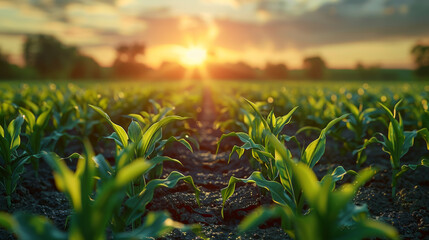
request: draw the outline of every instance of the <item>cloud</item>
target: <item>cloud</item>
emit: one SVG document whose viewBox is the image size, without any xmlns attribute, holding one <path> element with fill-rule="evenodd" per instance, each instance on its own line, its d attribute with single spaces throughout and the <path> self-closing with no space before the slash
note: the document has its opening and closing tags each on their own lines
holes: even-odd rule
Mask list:
<svg viewBox="0 0 429 240">
<path fill-rule="evenodd" d="M 71 5 L 75 5 L 77 4 L 82 6 L 87 5 L 102 4 L 115 6 L 120 4 L 123 1 L 119 0 L 97 0 L 93 1 L 83 0 L 14 0 L 13 5 L 19 8 L 27 8 L 31 7 L 38 10 L 43 12 L 52 19 L 57 21 L 68 22 L 69 18 L 66 12 L 67 7 Z M 11 2 L 8 0 L 0 0 L 0 3 L 5 2 Z"/>
<path fill-rule="evenodd" d="M 101 0 L 97 1 L 83 0 L 0 0 L 0 33 L 17 36 L 32 33 L 40 33 L 51 34 L 94 53 L 99 49 L 111 53 L 115 46 L 122 42 L 145 42 L 149 48 L 164 45 L 186 45 L 198 43 L 238 52 L 250 49 L 261 49 L 272 52 L 281 52 L 287 49 L 312 49 L 339 44 L 346 44 L 372 41 L 387 42 L 392 39 L 415 39 L 429 36 L 429 1 L 423 0 L 184 0 L 179 2 L 174 0 L 143 1 L 139 0 Z"/>
<path fill-rule="evenodd" d="M 255 47 L 268 44 L 276 49 L 280 49 L 292 47 L 297 48 L 309 48 L 335 44 L 371 41 L 384 41 L 392 39 L 405 39 L 425 37 L 429 36 L 429 13 L 429 1 L 381 0 L 345 0 L 336 2 L 324 0 L 324 4 L 315 9 L 296 16 L 287 15 L 262 22 L 248 21 L 243 21 L 228 17 L 210 18 L 206 19 L 201 16 L 192 16 L 188 15 L 174 16 L 166 7 L 162 12 L 170 12 L 158 18 L 148 14 L 143 14 L 138 18 L 145 23 L 145 28 L 137 31 L 135 36 L 129 36 L 128 41 L 141 40 L 153 46 L 160 44 L 177 44 L 184 45 L 189 43 L 189 39 L 198 42 L 208 42 L 215 46 L 233 49 L 243 49 L 249 46 Z M 103 33 L 112 36 L 116 34 L 121 35 L 113 30 Z"/>
<path fill-rule="evenodd" d="M 291 45 L 302 48 L 333 44 L 399 38 L 416 38 L 429 35 L 429 13 L 429 1 L 393 1 L 363 0 L 347 0 L 339 2 L 326 4 L 315 10 L 293 17 L 288 17 L 277 19 L 260 24 L 249 22 L 239 22 L 226 19 L 218 20 L 219 33 L 218 44 L 228 44 L 230 48 L 240 48 L 245 43 L 257 46 L 269 42 L 278 48 L 283 48 Z M 386 14 L 386 8 L 393 8 L 390 14 Z"/>
</svg>

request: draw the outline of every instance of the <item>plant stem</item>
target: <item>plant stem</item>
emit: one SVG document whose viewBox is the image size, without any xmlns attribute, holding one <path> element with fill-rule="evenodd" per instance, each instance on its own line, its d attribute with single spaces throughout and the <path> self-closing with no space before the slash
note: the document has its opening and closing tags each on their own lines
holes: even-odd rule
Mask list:
<svg viewBox="0 0 429 240">
<path fill-rule="evenodd" d="M 11 206 L 11 197 L 9 194 L 7 197 L 6 195 L 7 205 L 9 209 Z"/>
<path fill-rule="evenodd" d="M 399 168 L 393 168 L 392 173 L 392 181 L 391 185 L 392 189 L 392 197 L 394 200 L 396 193 L 397 178 L 396 176 L 399 172 Z"/>
</svg>

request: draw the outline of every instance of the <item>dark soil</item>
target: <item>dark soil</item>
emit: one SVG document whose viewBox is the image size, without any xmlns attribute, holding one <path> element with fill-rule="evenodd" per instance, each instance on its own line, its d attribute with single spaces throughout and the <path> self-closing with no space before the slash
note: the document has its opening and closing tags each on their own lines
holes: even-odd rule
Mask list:
<svg viewBox="0 0 429 240">
<path fill-rule="evenodd" d="M 186 223 L 198 223 L 202 225 L 204 234 L 212 239 L 290 239 L 282 230 L 278 221 L 272 221 L 248 233 L 238 236 L 236 227 L 243 218 L 258 206 L 273 204 L 269 194 L 265 194 L 253 184 L 237 184 L 235 193 L 227 202 L 225 208 L 225 218 L 221 218 L 221 210 L 222 200 L 220 192 L 222 188 L 226 187 L 231 176 L 240 177 L 247 177 L 253 172 L 245 156 L 240 160 L 235 154 L 228 165 L 228 158 L 229 152 L 234 145 L 240 145 L 238 139 L 232 138 L 223 140 L 219 153 L 215 154 L 217 141 L 222 133 L 213 128 L 215 113 L 210 91 L 205 89 L 203 110 L 199 117 L 198 131 L 200 148 L 192 153 L 180 145 L 175 145 L 167 151 L 166 155 L 179 159 L 184 166 L 168 162 L 164 165 L 165 175 L 174 170 L 193 177 L 195 183 L 201 190 L 201 206 L 197 205 L 192 189 L 184 183 L 179 183 L 174 189 L 158 188 L 155 193 L 154 200 L 148 206 L 149 211 L 165 210 L 169 212 L 174 220 Z M 398 229 L 403 239 L 429 239 L 429 170 L 425 168 L 420 168 L 405 175 L 400 179 L 396 198 L 392 199 L 390 186 L 391 174 L 390 165 L 387 155 L 381 151 L 381 146 L 374 146 L 368 150 L 368 159 L 364 166 L 377 165 L 381 169 L 377 175 L 360 190 L 355 198 L 355 204 L 367 204 L 371 217 L 393 225 Z M 0 191 L 0 211 L 14 212 L 19 211 L 25 211 L 46 216 L 53 221 L 58 228 L 65 229 L 66 220 L 70 213 L 69 205 L 65 195 L 57 191 L 50 169 L 45 163 L 41 163 L 39 178 L 35 179 L 33 170 L 29 165 L 13 197 L 12 208 L 7 208 L 4 192 Z M 319 177 L 340 164 L 347 169 L 357 170 L 354 158 L 351 154 L 341 155 L 339 152 L 340 146 L 331 139 L 328 139 L 328 145 L 324 156 L 314 170 Z M 403 159 L 403 163 L 415 163 L 425 152 L 418 149 L 425 149 L 421 145 L 413 148 Z M 161 239 L 197 239 L 193 234 L 176 230 Z M 15 239 L 13 235 L 0 229 L 0 239 Z M 300 136 L 307 144 L 318 136 Z M 294 155 L 299 152 L 295 144 L 287 143 Z M 296 130 L 292 124 L 291 135 Z M 343 181 L 349 181 L 351 177 L 346 177 Z"/>
</svg>

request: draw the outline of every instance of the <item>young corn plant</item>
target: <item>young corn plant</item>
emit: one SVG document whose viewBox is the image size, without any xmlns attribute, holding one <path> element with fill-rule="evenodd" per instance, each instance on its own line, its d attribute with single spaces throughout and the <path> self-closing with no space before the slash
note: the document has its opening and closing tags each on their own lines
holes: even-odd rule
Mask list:
<svg viewBox="0 0 429 240">
<path fill-rule="evenodd" d="M 159 187 L 165 187 L 172 188 L 181 180 L 189 184 L 193 189 L 195 193 L 197 203 L 200 204 L 199 200 L 200 191 L 194 183 L 192 177 L 184 175 L 174 170 L 166 179 L 153 179 L 148 182 L 138 194 L 134 193 L 132 183 L 129 184 L 126 192 L 127 194 L 127 198 L 122 208 L 117 208 L 112 217 L 112 227 L 115 232 L 119 232 L 123 231 L 128 227 L 135 229 L 143 224 L 141 218 L 145 213 L 147 204 L 152 201 L 155 189 Z M 97 183 L 100 187 L 106 184 L 121 173 L 122 169 L 134 161 L 134 154 L 136 144 L 132 143 L 125 147 L 116 158 L 114 167 L 108 162 L 103 155 L 98 155 L 93 158 L 99 173 L 99 179 Z M 146 169 L 145 173 L 149 172 L 152 169 L 160 162 L 167 160 L 167 157 L 162 156 L 158 156 L 146 162 L 150 165 Z"/>
<path fill-rule="evenodd" d="M 276 117 L 273 110 L 269 114 L 266 119 L 262 115 L 255 104 L 246 99 L 245 99 L 252 109 L 254 114 L 243 110 L 245 122 L 249 133 L 241 132 L 233 132 L 222 135 L 217 144 L 216 155 L 219 150 L 220 145 L 224 138 L 233 136 L 237 137 L 243 142 L 242 146 L 234 145 L 229 155 L 228 164 L 234 153 L 237 153 L 240 158 L 246 150 L 250 150 L 252 155 L 251 164 L 253 167 L 260 170 L 265 178 L 272 180 L 276 179 L 278 175 L 276 169 L 272 155 L 273 152 L 268 149 L 268 142 L 266 142 L 266 134 L 273 134 L 278 137 L 285 126 L 291 121 L 292 115 L 298 107 L 293 108 L 289 113 L 283 116 Z"/>
<path fill-rule="evenodd" d="M 141 111 L 140 114 L 129 114 L 128 116 L 139 123 L 142 130 L 142 132 L 146 132 L 152 125 L 160 121 L 164 118 L 172 115 L 172 114 L 176 107 L 163 107 L 158 103 L 152 99 L 148 100 L 152 105 L 153 113 L 145 111 Z M 174 126 L 173 128 L 165 129 L 169 131 L 163 133 L 170 135 L 175 135 L 180 134 L 180 136 L 173 137 L 177 140 L 174 140 L 172 137 L 167 144 L 173 141 L 182 141 L 182 144 L 187 144 L 180 139 L 183 139 L 190 142 L 196 146 L 196 148 L 199 148 L 199 145 L 197 141 L 186 133 L 183 132 L 188 131 L 194 131 L 194 129 L 190 129 L 185 120 L 183 126 Z"/>
<path fill-rule="evenodd" d="M 156 157 L 162 155 L 167 145 L 173 142 L 179 142 L 192 152 L 193 150 L 189 142 L 184 138 L 171 136 L 167 139 L 163 139 L 162 132 L 163 127 L 174 121 L 182 120 L 186 120 L 186 117 L 176 116 L 175 115 L 162 117 L 156 119 L 157 121 L 151 124 L 147 124 L 142 127 L 138 122 L 132 121 L 128 127 L 128 133 L 120 126 L 114 123 L 106 113 L 101 108 L 91 105 L 90 105 L 93 109 L 106 119 L 115 131 L 107 138 L 115 140 L 117 151 L 118 152 L 127 147 L 129 143 L 136 143 L 135 158 L 143 158 L 147 160 L 152 160 Z M 161 162 L 160 162 L 148 173 L 147 177 L 150 179 L 158 178 L 161 176 L 163 169 L 163 161 L 173 161 L 182 164 L 176 159 L 167 157 L 163 157 Z M 145 181 L 143 177 L 141 187 L 145 185 Z M 135 193 L 139 192 L 143 189 L 136 189 Z"/>
<path fill-rule="evenodd" d="M 81 231 L 78 229 L 70 229 L 69 232 L 63 232 L 56 228 L 49 219 L 43 216 L 20 212 L 14 213 L 13 215 L 4 212 L 0 212 L 0 226 L 11 232 L 13 232 L 19 240 L 63 240 L 72 239 L 93 240 L 92 235 L 79 238 L 75 235 L 71 235 L 71 232 Z M 179 222 L 172 220 L 168 212 L 149 212 L 144 219 L 144 224 L 139 228 L 132 231 L 118 233 L 111 237 L 102 239 L 124 240 L 145 239 L 152 239 L 160 237 L 170 232 L 174 229 L 179 229 L 186 232 L 191 231 L 204 238 L 199 227 L 194 225 L 185 225 Z"/>
<path fill-rule="evenodd" d="M 363 170 L 358 173 L 354 182 L 350 184 L 344 184 L 335 190 L 335 176 L 327 175 L 319 182 L 313 171 L 305 163 L 295 163 L 291 165 L 294 173 L 294 184 L 298 186 L 302 191 L 302 195 L 309 208 L 306 212 L 296 212 L 287 205 L 276 205 L 269 208 L 263 207 L 258 208 L 249 215 L 245 217 L 238 227 L 240 233 L 247 231 L 260 225 L 271 218 L 281 218 L 283 229 L 294 239 L 322 240 L 335 239 L 359 239 L 379 237 L 377 238 L 400 239 L 395 228 L 386 224 L 369 218 L 366 206 L 355 206 L 352 201 L 358 189 L 375 174 L 375 170 L 369 168 Z M 280 153 L 282 159 L 288 159 L 286 150 Z"/>
<path fill-rule="evenodd" d="M 348 129 L 354 133 L 354 138 L 352 142 L 345 142 L 349 149 L 356 149 L 356 147 L 362 144 L 362 139 L 364 139 L 366 135 L 368 127 L 371 122 L 375 120 L 375 119 L 371 117 L 377 110 L 374 108 L 366 108 L 364 111 L 361 103 L 358 109 L 352 102 L 344 101 L 345 105 L 350 112 L 351 113 L 348 118 L 346 125 L 347 129 Z"/>
<path fill-rule="evenodd" d="M 52 113 L 51 108 L 43 112 L 37 117 L 29 110 L 21 107 L 19 110 L 21 114 L 25 116 L 26 128 L 24 136 L 27 138 L 27 143 L 25 147 L 26 151 L 30 156 L 30 160 L 36 173 L 36 176 L 38 176 L 39 162 L 42 156 L 41 154 L 42 150 L 53 150 L 53 146 L 56 144 L 52 142 L 52 138 L 44 136 L 44 132 L 49 122 Z M 58 140 L 58 138 L 55 139 Z"/>
<path fill-rule="evenodd" d="M 314 154 L 310 157 L 305 157 L 298 160 L 294 160 L 290 151 L 272 134 L 267 136 L 267 140 L 275 153 L 272 154 L 279 178 L 274 181 L 266 179 L 260 171 L 254 171 L 249 178 L 237 178 L 232 176 L 229 181 L 228 186 L 221 190 L 222 200 L 223 200 L 221 213 L 224 217 L 223 213 L 226 200 L 232 196 L 235 190 L 235 186 L 237 182 L 250 183 L 254 183 L 258 186 L 269 191 L 274 202 L 282 206 L 287 206 L 295 212 L 302 212 L 304 207 L 304 202 L 302 196 L 302 190 L 299 185 L 297 185 L 294 178 L 295 174 L 293 171 L 293 166 L 296 162 L 300 162 L 312 169 L 318 161 L 311 161 L 322 156 L 319 155 L 314 151 L 310 149 L 307 152 L 308 155 Z M 341 165 L 332 171 L 331 175 L 335 182 L 341 180 L 346 173 L 354 175 L 355 171 L 346 171 Z M 275 152 L 284 151 L 284 155 L 281 157 Z M 271 153 L 266 152 L 265 155 L 271 155 Z"/>
<path fill-rule="evenodd" d="M 393 114 L 386 106 L 379 102 L 379 104 L 387 115 L 389 119 L 388 132 L 387 136 L 381 133 L 377 133 L 374 137 L 366 140 L 361 148 L 354 151 L 354 154 L 358 154 L 360 156 L 369 144 L 378 143 L 383 146 L 383 151 L 389 154 L 390 158 L 390 162 L 392 169 L 392 180 L 391 184 L 392 190 L 392 199 L 395 196 L 397 183 L 400 177 L 406 172 L 410 170 L 414 170 L 418 167 L 424 166 L 429 168 L 429 159 L 422 159 L 420 164 L 401 164 L 400 160 L 409 150 L 414 144 L 414 140 L 417 136 L 421 136 L 426 142 L 427 148 L 429 151 L 429 132 L 427 128 L 423 128 L 419 130 L 408 131 L 404 131 L 404 125 L 400 113 L 396 110 L 401 102 L 400 100 L 394 107 Z M 357 157 L 359 158 L 358 164 L 361 165 L 366 159 L 366 157 Z M 376 136 L 381 136 L 382 140 L 379 140 Z M 399 120 L 396 119 L 397 114 Z"/>
<path fill-rule="evenodd" d="M 46 138 L 51 139 L 51 146 L 55 146 L 56 153 L 64 153 L 64 149 L 65 150 L 70 139 L 78 139 L 79 137 L 69 131 L 77 129 L 78 125 L 81 121 L 78 117 L 78 106 L 70 104 L 66 105 L 62 108 L 58 107 L 58 111 L 53 109 L 52 114 L 52 123 L 53 130 L 51 134 Z"/>
<path fill-rule="evenodd" d="M 24 164 L 28 161 L 29 157 L 26 153 L 20 153 L 17 151 L 21 144 L 21 140 L 20 136 L 21 132 L 21 128 L 25 118 L 21 115 L 16 118 L 10 122 L 6 129 L 0 126 L 0 170 L 0 183 L 5 190 L 6 195 L 6 199 L 8 207 L 12 206 L 11 205 L 11 195 L 15 190 L 21 175 L 24 170 Z"/>
<path fill-rule="evenodd" d="M 192 147 L 186 139 L 176 137 L 172 136 L 166 139 L 162 139 L 162 127 L 176 120 L 184 120 L 188 118 L 177 116 L 167 116 L 163 117 L 160 115 L 156 118 L 154 123 L 142 126 L 135 121 L 131 122 L 128 128 L 128 133 L 120 126 L 112 122 L 109 116 L 101 109 L 91 105 L 91 107 L 104 117 L 113 128 L 115 132 L 108 137 L 116 141 L 117 155 L 117 168 L 123 165 L 122 156 L 128 156 L 128 159 L 142 158 L 146 160 L 150 165 L 147 172 L 130 183 L 127 192 L 129 199 L 127 200 L 123 211 L 116 214 L 116 229 L 123 229 L 131 224 L 133 228 L 141 224 L 139 217 L 144 214 L 146 205 L 153 199 L 153 194 L 156 188 L 163 186 L 164 187 L 172 188 L 181 180 L 187 182 L 194 190 L 197 202 L 199 205 L 199 197 L 200 191 L 195 185 L 191 176 L 186 176 L 174 170 L 166 179 L 160 179 L 163 171 L 163 161 L 170 161 L 182 164 L 179 160 L 162 155 L 163 151 L 167 144 L 174 142 L 178 142 L 182 144 L 192 152 Z M 96 159 L 97 164 L 105 175 L 112 174 L 114 175 L 115 171 L 103 157 L 99 155 Z M 132 144 L 131 150 L 129 150 Z"/>
<path fill-rule="evenodd" d="M 85 142 L 86 153 L 84 157 L 80 156 L 77 167 L 76 172 L 72 172 L 67 166 L 63 160 L 53 153 L 43 153 L 44 158 L 54 171 L 54 176 L 56 184 L 59 190 L 65 193 L 70 203 L 73 210 L 70 221 L 70 225 L 67 233 L 62 232 L 56 228 L 49 220 L 43 217 L 20 213 L 14 214 L 13 216 L 6 213 L 0 213 L 0 225 L 13 232 L 21 239 L 69 239 L 102 240 L 106 239 L 107 231 L 114 213 L 120 208 L 125 196 L 127 185 L 134 179 L 143 174 L 150 168 L 150 164 L 142 159 L 137 159 L 122 167 L 115 175 L 108 179 L 104 179 L 103 185 L 98 185 L 94 193 L 95 180 L 104 174 L 99 172 L 93 160 L 94 155 L 88 141 Z M 162 212 L 158 213 L 150 213 L 146 216 L 144 224 L 129 232 L 122 232 L 113 234 L 113 239 L 145 239 L 159 236 L 173 228 L 179 228 L 184 230 L 195 229 L 195 226 L 186 226 L 171 220 L 167 214 Z"/>
<path fill-rule="evenodd" d="M 262 188 L 269 190 L 274 201 L 282 205 L 290 206 L 295 211 L 301 211 L 303 207 L 303 202 L 301 196 L 301 189 L 294 187 L 292 180 L 293 173 L 290 166 L 292 163 L 292 154 L 283 146 L 286 150 L 290 160 L 289 162 L 279 160 L 275 158 L 278 146 L 273 145 L 272 137 L 283 142 L 286 137 L 278 135 L 282 129 L 276 131 L 276 126 L 273 120 L 271 126 L 266 119 L 264 119 L 255 106 L 251 106 L 257 114 L 255 119 L 259 118 L 257 124 L 264 122 L 263 126 L 268 126 L 260 130 L 260 134 L 264 136 L 264 145 L 256 144 L 248 134 L 244 133 L 232 133 L 223 135 L 218 143 L 218 147 L 223 136 L 237 135 L 244 144 L 242 147 L 234 146 L 231 154 L 236 152 L 241 156 L 245 150 L 250 149 L 253 157 L 258 157 L 265 160 L 265 166 L 258 171 L 253 172 L 250 177 L 246 179 L 231 177 L 228 186 L 221 191 L 223 201 L 222 214 L 226 200 L 231 197 L 235 190 L 236 182 L 253 183 Z M 326 135 L 329 129 L 347 116 L 347 114 L 331 121 L 321 132 L 320 136 L 306 147 L 302 152 L 299 161 L 304 163 L 312 169 L 324 154 L 326 142 Z M 337 167 L 332 174 L 339 181 L 346 172 L 343 167 Z M 258 137 L 256 134 L 252 136 Z M 287 122 L 290 120 L 290 115 Z M 275 128 L 270 128 L 272 125 Z"/>
</svg>

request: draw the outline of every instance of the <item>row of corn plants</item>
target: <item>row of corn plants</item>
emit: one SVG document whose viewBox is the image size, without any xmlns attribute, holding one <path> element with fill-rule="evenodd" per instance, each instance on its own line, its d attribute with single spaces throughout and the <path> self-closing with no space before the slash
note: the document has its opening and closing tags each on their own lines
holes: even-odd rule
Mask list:
<svg viewBox="0 0 429 240">
<path fill-rule="evenodd" d="M 38 96 L 34 94 L 34 88 L 26 87 L 13 94 L 6 92 L 1 93 L 4 100 L 0 108 L 1 159 L 0 174 L 8 205 L 27 163 L 31 163 L 37 176 L 40 159 L 46 161 L 53 171 L 57 188 L 67 196 L 73 213 L 70 218 L 67 232 L 60 231 L 45 218 L 24 213 L 0 213 L 0 225 L 12 231 L 21 239 L 103 239 L 107 237 L 117 239 L 142 239 L 158 236 L 174 228 L 199 232 L 198 225 L 186 226 L 170 219 L 167 213 L 147 213 L 146 206 L 153 198 L 155 189 L 159 187 L 173 188 L 179 181 L 187 182 L 194 191 L 198 204 L 200 191 L 191 178 L 175 171 L 163 178 L 163 162 L 169 161 L 181 164 L 179 160 L 164 156 L 164 150 L 171 144 L 176 142 L 193 151 L 192 145 L 198 147 L 197 141 L 189 136 L 193 130 L 184 117 L 176 116 L 173 112 L 194 113 L 200 98 L 193 98 L 190 103 L 184 103 L 189 97 L 174 99 L 175 105 L 149 100 L 163 98 L 152 91 L 140 98 L 130 96 L 128 91 L 112 93 L 108 92 L 86 91 L 71 85 L 71 94 L 52 85 Z M 249 155 L 250 164 L 256 170 L 247 178 L 231 177 L 228 186 L 222 189 L 222 217 L 227 200 L 233 195 L 237 182 L 254 183 L 270 193 L 275 205 L 269 208 L 260 208 L 244 219 L 239 228 L 242 232 L 256 226 L 273 217 L 282 219 L 282 228 L 292 237 L 298 239 L 338 239 L 378 237 L 397 239 L 398 235 L 395 229 L 388 225 L 371 219 L 365 206 L 355 206 L 352 200 L 359 188 L 376 174 L 376 168 L 366 168 L 358 172 L 338 166 L 319 180 L 312 171 L 324 154 L 328 136 L 345 143 L 344 148 L 355 153 L 359 167 L 368 159 L 364 149 L 371 143 L 381 144 L 385 152 L 389 154 L 392 168 L 392 195 L 394 196 L 398 179 L 406 172 L 428 164 L 428 159 L 424 158 L 417 164 L 401 164 L 400 160 L 414 144 L 414 138 L 421 137 L 429 145 L 427 101 L 415 95 L 402 97 L 407 104 L 414 103 L 413 107 L 400 109 L 399 96 L 386 94 L 385 102 L 374 94 L 366 94 L 367 88 L 363 87 L 357 94 L 319 91 L 298 95 L 283 90 L 270 92 L 270 97 L 252 90 L 251 99 L 268 99 L 263 102 L 246 101 L 246 108 L 232 98 L 218 105 L 227 107 L 218 110 L 221 117 L 228 114 L 231 118 L 223 118 L 217 125 L 225 131 L 232 128 L 242 130 L 223 134 L 218 143 L 218 149 L 224 138 L 235 136 L 244 144 L 232 148 L 229 158 L 236 152 L 240 159 L 245 154 Z M 114 130 L 106 138 L 115 144 L 114 163 L 102 154 L 95 155 L 90 143 L 99 138 L 101 118 Z M 68 158 L 77 159 L 76 171 L 70 170 L 65 161 L 58 156 L 73 139 L 82 142 L 85 150 L 83 154 L 73 154 Z M 305 119 L 294 136 L 285 135 L 285 128 L 296 114 L 298 119 Z M 297 133 L 315 131 L 319 136 L 306 146 L 297 140 Z M 299 147 L 299 154 L 294 157 L 284 143 L 293 141 Z M 354 181 L 335 186 L 346 175 L 354 176 Z M 387 134 L 373 132 L 374 126 L 387 129 Z M 116 117 L 124 114 L 127 109 L 139 110 L 122 118 Z M 354 134 L 351 140 L 343 136 L 348 132 Z M 134 104 L 141 99 L 144 104 Z M 146 112 L 142 107 L 152 109 Z M 377 100 L 384 102 L 374 105 Z"/>
<path fill-rule="evenodd" d="M 356 88 L 340 88 L 337 93 L 333 88 L 325 87 L 320 89 L 304 87 L 300 88 L 296 87 L 276 89 L 269 88 L 259 91 L 244 89 L 249 92 L 244 93 L 242 88 L 231 92 L 235 99 L 244 95 L 258 101 L 254 103 L 262 113 L 268 113 L 270 108 L 282 110 L 272 111 L 282 113 L 296 109 L 292 104 L 300 106 L 300 111 L 295 112 L 298 128 L 296 135 L 305 132 L 323 132 L 323 128 L 329 124 L 331 120 L 345 113 L 349 114 L 347 118 L 342 120 L 336 127 L 330 130 L 330 135 L 337 143 L 338 151 L 344 155 L 352 153 L 355 158 L 357 167 L 363 166 L 368 157 L 365 150 L 370 144 L 375 143 L 379 145 L 379 151 L 383 150 L 388 156 L 392 171 L 392 197 L 395 197 L 397 182 L 402 175 L 410 170 L 428 166 L 429 157 L 427 154 L 420 159 L 411 159 L 411 163 L 401 164 L 400 159 L 408 152 L 411 147 L 422 148 L 422 142 L 426 142 L 424 148 L 429 150 L 429 140 L 428 136 L 429 120 L 428 102 L 429 96 L 429 86 L 420 86 L 412 87 L 405 84 L 401 90 L 377 87 L 371 87 L 367 84 Z M 224 96 L 226 100 L 220 110 L 225 113 L 222 119 L 218 122 L 217 127 L 225 131 L 229 129 L 235 130 L 248 131 L 246 124 L 249 118 L 246 110 L 230 97 Z M 296 140 L 296 136 L 286 137 L 287 141 Z M 414 142 L 416 138 L 424 140 L 416 145 Z M 427 90 L 421 92 L 422 87 Z M 267 101 L 259 101 L 267 98 Z"/>
<path fill-rule="evenodd" d="M 332 172 L 326 175 L 319 181 L 312 170 L 324 154 L 327 135 L 333 126 L 346 119 L 349 115 L 345 114 L 329 122 L 326 127 L 321 130 L 319 137 L 301 149 L 301 155 L 297 158 L 292 156 L 291 152 L 286 148 L 284 142 L 293 140 L 301 147 L 296 137 L 281 134 L 283 129 L 291 120 L 293 114 L 298 108 L 293 108 L 289 113 L 283 116 L 276 117 L 273 110 L 265 118 L 254 103 L 246 100 L 250 107 L 249 111 L 244 111 L 246 132 L 233 132 L 223 135 L 218 142 L 218 148 L 225 137 L 236 136 L 243 142 L 242 146 L 233 146 L 230 156 L 236 152 L 240 158 L 247 151 L 251 152 L 250 161 L 255 170 L 248 178 L 241 178 L 231 177 L 228 186 L 221 190 L 224 207 L 226 202 L 233 194 L 237 182 L 252 183 L 270 192 L 272 199 L 277 205 L 269 209 L 259 209 L 244 219 L 239 227 L 241 231 L 245 231 L 262 223 L 270 218 L 274 217 L 282 219 L 282 227 L 292 238 L 301 239 L 345 239 L 349 238 L 360 239 L 370 237 L 383 237 L 393 239 L 398 239 L 398 235 L 395 229 L 389 225 L 370 219 L 366 206 L 355 206 L 352 201 L 358 189 L 374 175 L 376 171 L 372 168 L 368 168 L 357 173 L 351 170 L 347 171 L 341 166 L 336 167 Z M 343 179 L 346 174 L 357 176 L 352 184 L 343 184 L 340 188 L 336 188 L 336 182 Z M 222 207 L 222 217 L 224 209 Z"/>
<path fill-rule="evenodd" d="M 14 233 L 20 239 L 104 239 L 108 238 L 119 239 L 145 239 L 159 236 L 176 228 L 186 231 L 194 231 L 199 235 L 199 225 L 186 225 L 173 221 L 167 212 L 147 212 L 146 207 L 153 199 L 155 189 L 161 187 L 173 188 L 179 181 L 185 181 L 194 191 L 198 205 L 200 191 L 191 177 L 176 171 L 171 172 L 167 177 L 163 178 L 163 162 L 172 161 L 181 164 L 179 160 L 164 156 L 163 151 L 176 141 L 193 152 L 192 144 L 198 148 L 198 142 L 187 134 L 193 130 L 185 123 L 188 118 L 173 115 L 173 111 L 188 111 L 166 103 L 164 108 L 155 100 L 140 102 L 140 106 L 146 106 L 150 110 L 127 115 L 120 120 L 122 126 L 125 118 L 130 121 L 127 130 L 113 121 L 100 107 L 107 108 L 111 106 L 117 110 L 114 114 L 121 115 L 123 110 L 117 104 L 122 99 L 108 98 L 112 93 L 105 93 L 105 98 L 94 89 L 86 90 L 73 86 L 68 86 L 70 91 L 56 89 L 56 84 L 45 88 L 23 86 L 21 90 L 13 90 L 14 94 L 2 92 L 4 100 L 0 114 L 3 124 L 0 125 L 0 146 L 1 150 L 0 173 L 1 186 L 5 189 L 7 205 L 11 207 L 13 194 L 25 169 L 25 164 L 32 164 L 36 176 L 42 159 L 52 168 L 56 186 L 68 198 L 72 213 L 68 220 L 66 233 L 58 229 L 46 217 L 20 212 L 12 214 L 0 212 L 0 225 Z M 104 120 L 113 128 L 113 133 L 103 138 L 115 142 L 114 164 L 101 154 L 95 155 L 90 142 L 99 138 L 100 128 L 96 129 Z M 64 155 L 66 146 L 77 142 L 85 148 L 83 154 L 74 153 L 65 158 L 58 157 L 58 152 Z M 77 159 L 75 172 L 70 169 L 67 159 Z M 189 105 L 196 104 L 199 98 L 190 98 Z M 150 94 L 141 96 L 146 100 L 149 96 L 157 98 Z M 35 95 L 38 89 L 41 95 Z M 179 101 L 185 101 L 183 97 Z"/>
</svg>

